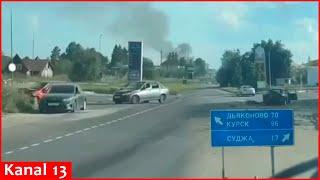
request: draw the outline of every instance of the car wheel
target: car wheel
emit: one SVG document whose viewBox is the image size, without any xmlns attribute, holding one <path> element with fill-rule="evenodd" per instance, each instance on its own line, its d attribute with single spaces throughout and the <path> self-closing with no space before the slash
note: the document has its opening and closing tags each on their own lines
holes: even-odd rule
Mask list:
<svg viewBox="0 0 320 180">
<path fill-rule="evenodd" d="M 77 108 L 77 103 L 75 101 L 72 105 L 72 109 L 71 112 L 75 112 Z"/>
<path fill-rule="evenodd" d="M 134 104 L 138 104 L 140 102 L 140 98 L 136 95 L 134 95 L 131 100 L 131 103 Z"/>
<path fill-rule="evenodd" d="M 158 99 L 159 103 L 163 103 L 166 99 L 166 95 L 162 94 L 160 97 L 159 101 Z"/>
<path fill-rule="evenodd" d="M 287 105 L 287 99 L 284 99 L 283 104 L 283 105 Z"/>
<path fill-rule="evenodd" d="M 86 110 L 87 104 L 86 100 L 83 101 L 83 105 L 81 109 L 82 110 Z"/>
<path fill-rule="evenodd" d="M 46 112 L 45 108 L 40 106 L 39 109 L 40 114 L 41 113 L 45 113 Z"/>
</svg>

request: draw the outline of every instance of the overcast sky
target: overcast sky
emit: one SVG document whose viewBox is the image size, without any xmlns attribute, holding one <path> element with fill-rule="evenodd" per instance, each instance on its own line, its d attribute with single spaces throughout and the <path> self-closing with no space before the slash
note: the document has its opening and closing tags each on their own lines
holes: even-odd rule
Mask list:
<svg viewBox="0 0 320 180">
<path fill-rule="evenodd" d="M 2 28 L 3 36 L 2 43 L 3 51 L 6 55 L 10 55 L 10 8 L 13 12 L 13 54 L 17 53 L 22 57 L 27 56 L 32 57 L 32 34 L 35 33 L 35 56 L 42 58 L 49 57 L 54 46 L 59 46 L 64 52 L 67 45 L 74 40 L 84 46 L 99 50 L 99 37 L 102 33 L 102 53 L 110 57 L 114 44 L 120 44 L 127 47 L 127 41 L 134 40 L 142 40 L 144 44 L 144 55 L 152 59 L 158 65 L 160 61 L 160 49 L 169 50 L 181 43 L 189 43 L 192 48 L 192 56 L 204 58 L 212 67 L 217 69 L 221 63 L 220 59 L 224 51 L 228 49 L 240 49 L 241 53 L 249 51 L 254 43 L 269 39 L 282 41 L 286 48 L 290 49 L 293 55 L 293 60 L 297 63 L 305 62 L 309 56 L 313 59 L 318 59 L 318 2 L 291 3 L 287 2 L 277 3 L 273 2 L 261 3 L 256 2 L 250 3 L 221 2 L 191 3 L 164 2 L 150 3 L 57 3 L 50 2 L 42 3 L 16 3 L 2 2 Z"/>
</svg>

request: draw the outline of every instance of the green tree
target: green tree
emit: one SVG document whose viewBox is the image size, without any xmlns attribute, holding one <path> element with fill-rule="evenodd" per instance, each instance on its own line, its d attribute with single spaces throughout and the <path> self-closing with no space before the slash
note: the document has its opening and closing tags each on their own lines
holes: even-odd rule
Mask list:
<svg viewBox="0 0 320 180">
<path fill-rule="evenodd" d="M 53 65 L 54 73 L 57 74 L 68 74 L 68 72 L 70 72 L 72 67 L 72 63 L 71 61 L 67 59 L 62 59 L 64 60 L 55 61 L 57 60 L 53 60 L 51 61 L 55 63 L 51 64 Z"/>
<path fill-rule="evenodd" d="M 290 77 L 290 72 L 292 60 L 292 55 L 291 51 L 285 48 L 284 44 L 279 41 L 274 42 L 270 39 L 267 41 L 262 40 L 261 43 L 257 43 L 253 45 L 252 52 L 253 52 L 256 47 L 260 45 L 265 50 L 266 62 L 266 66 L 267 72 L 266 70 L 267 78 L 267 82 L 269 82 L 269 54 L 270 56 L 271 77 L 271 80 L 272 84 L 275 84 L 277 78 L 285 78 Z"/>
<path fill-rule="evenodd" d="M 112 53 L 111 57 L 111 61 L 110 66 L 113 67 L 119 67 L 124 65 L 128 65 L 128 52 L 126 48 L 123 48 L 119 45 L 115 45 L 115 46 Z"/>
<path fill-rule="evenodd" d="M 154 65 L 152 60 L 148 58 L 144 57 L 143 58 L 143 78 L 148 79 L 153 79 L 154 77 Z"/>
<path fill-rule="evenodd" d="M 66 51 L 61 58 L 66 59 L 68 59 L 72 61 L 78 60 L 80 58 L 84 56 L 84 49 L 81 45 L 74 42 L 72 42 L 67 46 Z"/>
<path fill-rule="evenodd" d="M 61 49 L 57 46 L 55 46 L 51 52 L 51 57 L 50 55 L 51 59 L 52 60 L 59 60 L 60 58 L 60 53 Z"/>
<path fill-rule="evenodd" d="M 181 57 L 179 60 L 179 66 L 186 66 L 187 65 L 187 61 L 185 57 Z"/>
<path fill-rule="evenodd" d="M 231 51 L 233 50 L 228 50 L 226 51 L 225 51 L 221 59 L 222 63 L 222 65 L 218 71 L 216 76 L 216 80 L 220 83 L 220 86 L 237 86 L 241 85 L 242 81 L 242 77 L 241 62 L 240 64 L 241 57 L 240 52 L 239 50 Z"/>
<path fill-rule="evenodd" d="M 203 59 L 199 58 L 196 58 L 194 62 L 195 76 L 204 76 L 206 73 L 206 63 Z"/>
<path fill-rule="evenodd" d="M 66 65 L 64 66 L 68 66 L 68 62 L 63 61 L 65 61 L 69 60 L 71 62 L 71 66 L 70 70 L 66 72 L 71 80 L 76 81 L 96 80 L 100 78 L 101 78 L 103 68 L 102 65 L 102 59 L 105 57 L 100 53 L 99 53 L 93 48 L 88 49 L 84 49 L 81 45 L 74 42 L 71 42 L 66 49 L 66 52 L 61 55 L 61 59 L 64 63 L 62 63 L 61 62 L 61 66 L 64 64 Z M 61 67 L 62 71 L 63 70 L 68 70 Z"/>
<path fill-rule="evenodd" d="M 257 78 L 256 71 L 256 65 L 254 62 L 254 53 L 250 52 L 246 52 L 245 54 L 241 56 L 241 64 L 242 80 L 242 84 L 249 85 L 256 87 Z"/>
</svg>

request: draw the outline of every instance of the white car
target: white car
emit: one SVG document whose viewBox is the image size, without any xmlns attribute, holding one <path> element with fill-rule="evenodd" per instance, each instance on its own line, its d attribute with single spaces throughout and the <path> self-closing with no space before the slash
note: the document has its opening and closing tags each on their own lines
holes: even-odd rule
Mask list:
<svg viewBox="0 0 320 180">
<path fill-rule="evenodd" d="M 169 93 L 169 91 L 165 86 L 160 83 L 156 81 L 140 81 L 138 82 L 134 82 L 128 83 L 125 87 L 114 93 L 113 100 L 116 104 L 119 104 L 123 102 L 130 102 L 133 104 L 137 104 L 141 102 L 147 102 L 151 100 L 157 100 L 160 102 L 158 103 L 163 103 L 166 99 Z"/>
<path fill-rule="evenodd" d="M 252 86 L 248 85 L 244 85 L 240 87 L 239 92 L 240 95 L 250 95 L 254 96 L 255 94 L 255 90 Z"/>
</svg>

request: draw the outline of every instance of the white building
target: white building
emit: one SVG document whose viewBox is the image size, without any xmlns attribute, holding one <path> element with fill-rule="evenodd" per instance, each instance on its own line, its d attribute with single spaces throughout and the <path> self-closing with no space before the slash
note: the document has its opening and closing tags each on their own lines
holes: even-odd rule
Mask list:
<svg viewBox="0 0 320 180">
<path fill-rule="evenodd" d="M 317 86 L 318 84 L 318 67 L 316 66 L 309 66 L 305 69 L 307 69 L 307 85 L 310 86 Z"/>
</svg>

